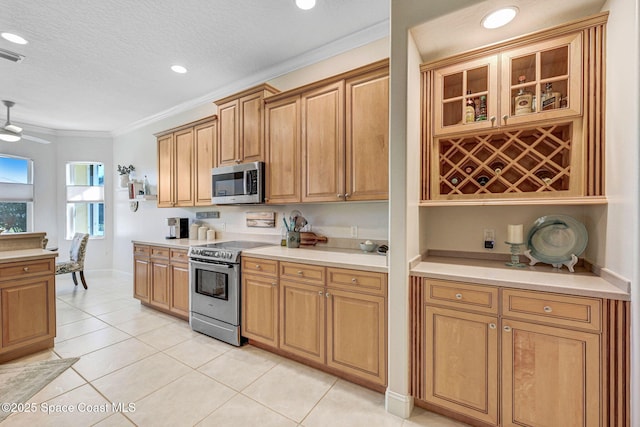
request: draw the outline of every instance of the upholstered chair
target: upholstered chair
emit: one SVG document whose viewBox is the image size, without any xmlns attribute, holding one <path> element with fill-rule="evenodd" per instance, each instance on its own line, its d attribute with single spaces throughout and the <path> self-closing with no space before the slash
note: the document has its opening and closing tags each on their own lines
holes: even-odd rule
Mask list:
<svg viewBox="0 0 640 427">
<path fill-rule="evenodd" d="M 84 288 L 87 289 L 87 286 L 84 275 L 84 261 L 89 234 L 79 233 L 75 233 L 72 242 L 70 250 L 70 260 L 65 262 L 60 262 L 56 263 L 56 275 L 61 274 L 71 273 L 74 284 L 77 286 L 78 284 L 76 276 L 76 272 L 79 272 L 82 283 Z"/>
</svg>

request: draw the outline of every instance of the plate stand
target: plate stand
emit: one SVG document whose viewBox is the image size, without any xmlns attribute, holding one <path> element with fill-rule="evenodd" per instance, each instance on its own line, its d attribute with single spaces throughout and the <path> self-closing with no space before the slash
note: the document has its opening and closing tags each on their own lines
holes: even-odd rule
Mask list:
<svg viewBox="0 0 640 427">
<path fill-rule="evenodd" d="M 563 264 L 568 268 L 571 273 L 575 272 L 573 267 L 577 264 L 578 260 L 577 256 L 571 253 L 571 259 L 566 261 L 562 263 L 552 263 L 551 265 L 555 268 L 561 268 Z M 533 266 L 539 262 L 544 262 L 537 259 L 531 254 L 531 250 L 526 250 L 524 254 L 530 261 L 529 265 Z"/>
</svg>

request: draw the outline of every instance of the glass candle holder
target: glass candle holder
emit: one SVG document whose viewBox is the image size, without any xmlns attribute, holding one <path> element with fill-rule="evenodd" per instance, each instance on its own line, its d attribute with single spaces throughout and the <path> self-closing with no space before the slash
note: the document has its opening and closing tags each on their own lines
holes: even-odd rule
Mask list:
<svg viewBox="0 0 640 427">
<path fill-rule="evenodd" d="M 515 268 L 521 268 L 525 267 L 525 264 L 519 262 L 520 247 L 524 243 L 518 243 L 504 242 L 510 246 L 510 250 L 511 256 L 510 262 L 505 263 L 507 266 Z"/>
</svg>

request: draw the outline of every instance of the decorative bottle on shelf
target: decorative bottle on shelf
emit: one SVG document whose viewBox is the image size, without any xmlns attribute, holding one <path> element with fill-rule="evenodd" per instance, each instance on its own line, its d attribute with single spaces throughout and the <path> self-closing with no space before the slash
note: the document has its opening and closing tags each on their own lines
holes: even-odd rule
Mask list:
<svg viewBox="0 0 640 427">
<path fill-rule="evenodd" d="M 149 195 L 151 194 L 149 181 L 148 180 L 147 176 L 145 174 L 143 184 L 143 194 L 145 195 Z"/>
<path fill-rule="evenodd" d="M 487 120 L 487 118 L 486 95 L 482 95 L 481 97 L 480 95 L 480 101 L 476 111 L 475 121 L 482 121 Z"/>
<path fill-rule="evenodd" d="M 514 102 L 515 106 L 515 110 L 514 114 L 518 115 L 530 113 L 534 110 L 532 110 L 533 95 L 527 90 L 522 86 L 515 97 Z M 520 75 L 518 81 L 520 85 L 526 83 L 526 76 Z"/>
<path fill-rule="evenodd" d="M 478 177 L 477 176 L 476 181 L 477 181 L 479 185 L 484 186 L 488 183 L 489 179 L 490 178 L 484 175 L 482 175 Z"/>
<path fill-rule="evenodd" d="M 495 172 L 494 173 L 497 175 L 501 174 L 503 169 L 504 169 L 505 164 L 500 161 L 496 161 L 490 164 L 491 169 Z"/>
<path fill-rule="evenodd" d="M 465 166 L 464 169 L 463 169 L 466 174 L 472 174 L 475 168 L 473 165 L 469 164 Z"/>
<path fill-rule="evenodd" d="M 541 97 L 541 111 L 553 109 L 560 108 L 560 103 L 561 93 L 553 91 L 552 85 L 551 81 L 545 84 L 545 91 Z"/>
<path fill-rule="evenodd" d="M 455 176 L 451 178 L 450 181 L 452 185 L 457 186 L 459 184 L 460 180 L 457 176 Z"/>
<path fill-rule="evenodd" d="M 539 170 L 535 172 L 536 177 L 537 177 L 547 185 L 550 185 L 552 180 L 552 173 L 546 169 L 539 169 Z"/>
<path fill-rule="evenodd" d="M 475 103 L 473 99 L 470 95 L 471 95 L 471 91 L 469 89 L 467 92 L 467 97 L 465 111 L 465 123 L 471 123 L 475 121 L 475 110 L 476 108 Z"/>
</svg>

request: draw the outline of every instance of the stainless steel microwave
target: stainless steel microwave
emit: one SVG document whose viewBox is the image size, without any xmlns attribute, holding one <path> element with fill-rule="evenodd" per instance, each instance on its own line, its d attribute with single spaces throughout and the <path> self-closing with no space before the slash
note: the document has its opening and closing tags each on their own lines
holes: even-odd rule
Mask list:
<svg viewBox="0 0 640 427">
<path fill-rule="evenodd" d="M 264 162 L 252 162 L 234 165 L 212 168 L 212 204 L 259 204 L 264 203 Z"/>
</svg>

